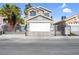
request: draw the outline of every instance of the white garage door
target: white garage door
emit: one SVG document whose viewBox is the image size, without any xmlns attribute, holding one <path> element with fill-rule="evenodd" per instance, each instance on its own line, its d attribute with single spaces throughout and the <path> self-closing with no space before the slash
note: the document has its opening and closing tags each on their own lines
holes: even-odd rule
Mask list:
<svg viewBox="0 0 79 59">
<path fill-rule="evenodd" d="M 48 31 L 49 33 L 50 29 L 50 23 L 30 23 L 30 25 L 29 30 L 32 31 Z"/>
<path fill-rule="evenodd" d="M 71 31 L 79 31 L 79 26 L 71 26 Z"/>
</svg>

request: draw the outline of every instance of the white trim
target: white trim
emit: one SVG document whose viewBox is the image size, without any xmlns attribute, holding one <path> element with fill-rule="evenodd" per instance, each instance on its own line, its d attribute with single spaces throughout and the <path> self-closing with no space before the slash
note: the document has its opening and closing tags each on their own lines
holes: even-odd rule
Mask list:
<svg viewBox="0 0 79 59">
<path fill-rule="evenodd" d="M 40 6 L 35 7 L 38 8 L 43 8 L 45 10 L 52 12 L 52 10 L 50 10 L 47 8 Z"/>
</svg>

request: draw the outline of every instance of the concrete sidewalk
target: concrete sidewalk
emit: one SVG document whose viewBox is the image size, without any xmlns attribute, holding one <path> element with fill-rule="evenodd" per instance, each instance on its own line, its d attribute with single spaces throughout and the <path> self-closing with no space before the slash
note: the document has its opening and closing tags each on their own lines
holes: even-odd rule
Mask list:
<svg viewBox="0 0 79 59">
<path fill-rule="evenodd" d="M 41 40 L 46 39 L 54 40 L 57 39 L 63 40 L 61 39 L 79 39 L 79 36 L 25 36 L 25 34 L 2 34 L 4 35 L 0 35 L 0 40 L 5 39 L 11 39 L 9 40 L 14 39 L 22 40 L 21 39 L 23 40 L 24 38 L 24 40 L 33 39 L 35 40 L 36 38 L 36 40 L 39 39 L 43 39 Z"/>
</svg>

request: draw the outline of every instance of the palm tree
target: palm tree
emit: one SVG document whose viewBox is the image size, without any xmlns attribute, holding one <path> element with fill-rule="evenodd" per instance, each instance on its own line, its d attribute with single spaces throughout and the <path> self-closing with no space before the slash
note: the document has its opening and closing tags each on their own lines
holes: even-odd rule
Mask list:
<svg viewBox="0 0 79 59">
<path fill-rule="evenodd" d="M 20 17 L 21 11 L 21 9 L 15 5 L 7 4 L 3 5 L 0 9 L 0 14 L 1 14 L 7 17 L 8 19 L 7 18 L 8 22 L 8 24 L 11 28 L 12 26 L 12 30 L 14 28 L 16 23 L 16 19 L 17 19 L 19 15 Z"/>
<path fill-rule="evenodd" d="M 25 5 L 24 13 L 27 17 L 29 9 L 32 8 L 31 4 L 29 3 Z M 26 30 L 25 35 L 27 35 L 27 22 L 24 29 Z"/>
<path fill-rule="evenodd" d="M 28 12 L 31 7 L 32 7 L 30 3 L 29 3 L 25 5 L 25 9 L 24 12 L 27 17 L 28 13 Z"/>
<path fill-rule="evenodd" d="M 24 24 L 24 20 L 21 16 L 17 16 L 16 23 L 19 24 Z"/>
</svg>

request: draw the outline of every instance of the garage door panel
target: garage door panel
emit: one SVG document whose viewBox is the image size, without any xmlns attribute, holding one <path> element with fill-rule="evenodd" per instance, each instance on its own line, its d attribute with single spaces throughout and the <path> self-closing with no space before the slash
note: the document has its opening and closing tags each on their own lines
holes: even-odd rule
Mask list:
<svg viewBox="0 0 79 59">
<path fill-rule="evenodd" d="M 50 31 L 50 23 L 30 23 L 30 25 L 29 30 L 32 31 Z"/>
</svg>

